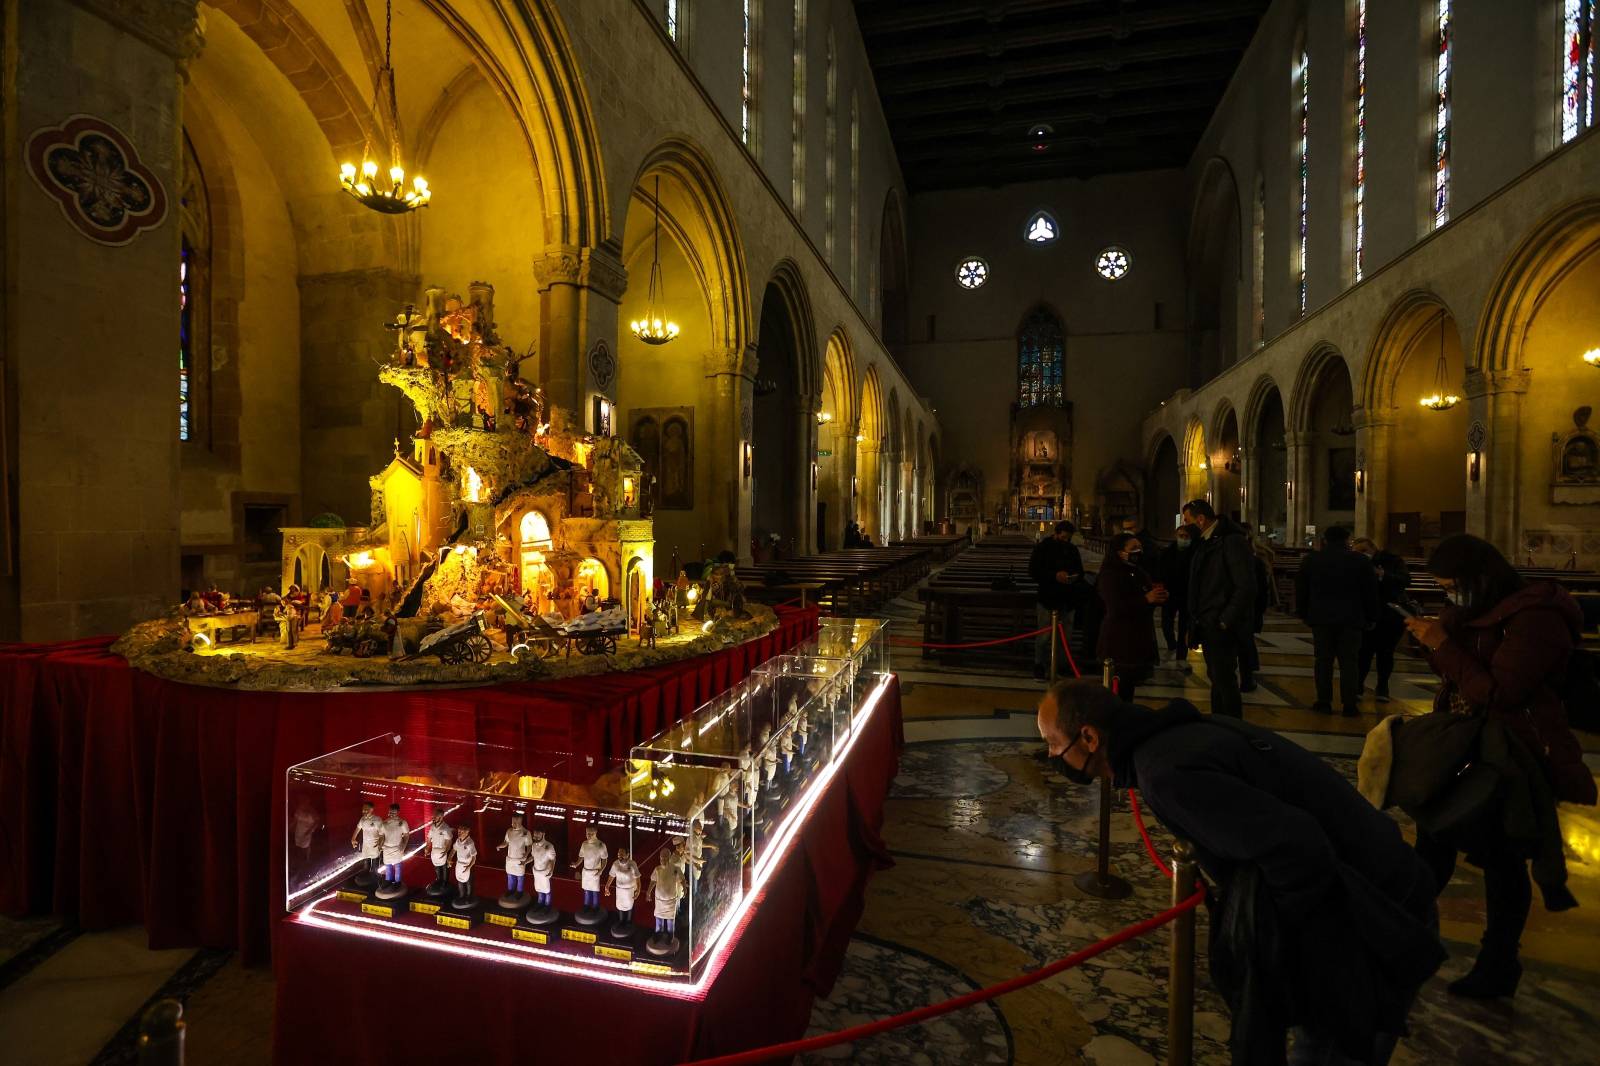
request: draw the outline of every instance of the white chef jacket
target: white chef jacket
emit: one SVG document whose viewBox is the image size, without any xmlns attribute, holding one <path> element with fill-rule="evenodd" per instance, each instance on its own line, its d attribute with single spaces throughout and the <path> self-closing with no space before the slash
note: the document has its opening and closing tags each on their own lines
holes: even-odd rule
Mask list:
<svg viewBox="0 0 1600 1066">
<path fill-rule="evenodd" d="M 435 825 L 430 824 L 428 832 L 428 840 L 432 865 L 437 866 L 445 866 L 449 864 L 451 851 L 455 837 L 454 829 L 447 824 Z"/>
<path fill-rule="evenodd" d="M 357 826 L 361 833 L 361 842 L 360 857 L 365 860 L 375 859 L 380 856 L 380 839 L 384 821 L 374 813 L 364 814 L 358 821 Z"/>
<path fill-rule="evenodd" d="M 610 875 L 615 882 L 616 896 L 616 906 L 619 911 L 632 911 L 641 881 L 641 871 L 632 859 L 618 861 L 612 864 Z"/>
<path fill-rule="evenodd" d="M 675 862 L 661 861 L 652 873 L 652 882 L 654 889 L 654 918 L 670 918 L 675 917 L 682 886 L 677 866 Z"/>
<path fill-rule="evenodd" d="M 599 892 L 601 887 L 601 874 L 604 869 L 609 854 L 606 845 L 598 840 L 590 841 L 586 839 L 579 847 L 578 851 L 582 866 L 582 887 L 584 891 Z"/>
<path fill-rule="evenodd" d="M 534 842 L 531 847 L 531 860 L 535 891 L 542 893 L 551 892 L 551 876 L 557 860 L 555 847 L 547 840 Z"/>
<path fill-rule="evenodd" d="M 526 871 L 526 864 L 532 844 L 531 832 L 525 828 L 512 827 L 507 830 L 504 837 L 506 847 L 505 874 L 512 876 L 523 876 Z"/>
<path fill-rule="evenodd" d="M 455 856 L 455 876 L 457 881 L 464 883 L 470 880 L 472 872 L 478 853 L 476 843 L 470 838 L 456 841 L 452 849 Z"/>
<path fill-rule="evenodd" d="M 394 817 L 384 819 L 381 829 L 382 859 L 385 864 L 394 865 L 399 864 L 403 861 L 410 830 L 409 824 L 402 818 Z"/>
</svg>

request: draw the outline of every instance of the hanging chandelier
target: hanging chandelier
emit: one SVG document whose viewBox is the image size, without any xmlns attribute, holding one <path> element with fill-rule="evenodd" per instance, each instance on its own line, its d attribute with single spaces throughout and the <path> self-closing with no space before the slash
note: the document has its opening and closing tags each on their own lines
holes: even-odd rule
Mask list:
<svg viewBox="0 0 1600 1066">
<path fill-rule="evenodd" d="M 364 144 L 359 171 L 355 163 L 345 162 L 340 167 L 340 184 L 345 191 L 368 208 L 387 214 L 402 214 L 427 206 L 431 198 L 431 190 L 426 179 L 420 175 L 413 175 L 410 188 L 406 187 L 406 174 L 401 160 L 398 111 L 396 103 L 395 74 L 391 57 L 392 0 L 386 0 L 385 15 L 384 63 L 375 80 L 372 112 L 375 124 L 383 125 L 383 105 L 387 96 L 387 115 L 390 138 L 390 165 L 387 170 L 387 181 L 380 180 L 380 163 L 374 159 L 370 137 Z"/>
<path fill-rule="evenodd" d="M 649 280 L 646 305 L 643 317 L 630 322 L 631 332 L 642 342 L 652 345 L 663 345 L 675 339 L 680 331 L 680 327 L 664 315 L 662 308 L 665 298 L 659 255 L 660 216 L 659 175 L 655 178 L 654 191 L 653 257 Z"/>
<path fill-rule="evenodd" d="M 1596 347 L 1583 353 L 1582 360 L 1591 367 L 1600 368 L 1600 347 Z"/>
<path fill-rule="evenodd" d="M 1434 392 L 1430 395 L 1424 396 L 1420 401 L 1421 406 L 1432 411 L 1443 411 L 1451 409 L 1460 402 L 1460 397 L 1447 391 L 1448 374 L 1444 348 L 1444 325 L 1445 313 L 1442 309 L 1438 317 L 1439 326 L 1439 345 Z"/>
</svg>

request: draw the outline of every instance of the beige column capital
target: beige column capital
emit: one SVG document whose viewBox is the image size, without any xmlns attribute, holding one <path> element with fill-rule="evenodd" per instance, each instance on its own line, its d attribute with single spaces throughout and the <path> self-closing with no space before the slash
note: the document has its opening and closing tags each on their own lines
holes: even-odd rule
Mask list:
<svg viewBox="0 0 1600 1066">
<path fill-rule="evenodd" d="M 198 14 L 198 0 L 71 0 L 78 6 L 118 29 L 131 35 L 170 57 L 180 66 L 198 56 L 204 44 Z"/>
<path fill-rule="evenodd" d="M 1488 395 L 1507 393 L 1523 394 L 1527 392 L 1531 379 L 1531 372 L 1526 369 L 1511 369 L 1483 371 L 1479 368 L 1472 368 L 1467 371 L 1464 390 L 1468 399 L 1473 399 Z"/>
<path fill-rule="evenodd" d="M 627 285 L 627 272 L 618 253 L 609 247 L 583 247 L 561 245 L 548 248 L 533 260 L 533 270 L 539 292 L 545 293 L 558 284 L 587 288 L 614 303 L 619 303 Z"/>
</svg>

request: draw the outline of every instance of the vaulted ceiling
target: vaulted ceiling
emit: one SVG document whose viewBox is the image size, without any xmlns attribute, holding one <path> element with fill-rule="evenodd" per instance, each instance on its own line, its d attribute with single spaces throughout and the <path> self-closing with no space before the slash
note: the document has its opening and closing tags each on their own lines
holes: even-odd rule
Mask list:
<svg viewBox="0 0 1600 1066">
<path fill-rule="evenodd" d="M 855 0 L 855 9 L 905 179 L 912 189 L 966 187 L 1180 166 L 1186 163 L 1251 39 L 1270 0 Z"/>
</svg>

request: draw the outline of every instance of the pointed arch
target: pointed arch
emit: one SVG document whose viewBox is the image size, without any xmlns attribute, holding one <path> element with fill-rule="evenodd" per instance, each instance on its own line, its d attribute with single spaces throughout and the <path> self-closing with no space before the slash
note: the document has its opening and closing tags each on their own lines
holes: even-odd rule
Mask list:
<svg viewBox="0 0 1600 1066">
<path fill-rule="evenodd" d="M 868 366 L 862 382 L 857 433 L 864 443 L 883 443 L 886 431 L 886 411 L 881 381 L 876 364 Z"/>
<path fill-rule="evenodd" d="M 878 283 L 881 295 L 880 335 L 891 354 L 899 354 L 907 341 L 908 320 L 909 275 L 903 201 L 898 187 L 891 187 L 885 197 L 880 234 Z"/>
<path fill-rule="evenodd" d="M 1469 347 L 1468 373 L 1491 374 L 1524 369 L 1527 364 L 1523 347 L 1529 328 L 1545 296 L 1570 268 L 1582 260 L 1600 239 L 1600 198 L 1587 198 L 1561 208 L 1544 219 L 1520 241 L 1498 273 L 1477 324 L 1477 343 Z"/>
<path fill-rule="evenodd" d="M 783 299 L 794 334 L 794 340 L 797 353 L 797 384 L 800 395 L 815 399 L 820 397 L 822 384 L 824 351 L 818 345 L 815 326 L 815 318 L 809 294 L 798 266 L 793 259 L 785 258 L 776 265 L 768 280 L 768 285 Z"/>
<path fill-rule="evenodd" d="M 1247 217 L 1241 204 L 1239 187 L 1229 161 L 1216 155 L 1205 163 L 1191 211 L 1187 250 L 1190 281 L 1187 308 L 1191 386 L 1199 387 L 1239 359 L 1240 349 L 1237 316 L 1237 295 L 1246 261 L 1241 220 Z"/>
<path fill-rule="evenodd" d="M 1224 436 L 1224 429 L 1228 419 L 1233 417 L 1236 433 L 1238 425 L 1238 416 L 1231 398 L 1223 397 L 1218 401 L 1213 410 L 1206 435 L 1206 439 L 1220 444 Z"/>
<path fill-rule="evenodd" d="M 1443 312 L 1452 324 L 1455 320 L 1444 300 L 1432 291 L 1418 288 L 1407 291 L 1390 307 L 1377 331 L 1366 358 L 1357 399 L 1359 406 L 1368 411 L 1381 411 L 1394 407 L 1396 402 L 1395 389 L 1399 374 L 1411 348 L 1429 320 Z"/>
<path fill-rule="evenodd" d="M 1272 397 L 1277 396 L 1286 414 L 1288 408 L 1282 404 L 1282 391 L 1275 380 L 1269 374 L 1261 374 L 1252 385 L 1245 404 L 1241 420 L 1241 437 L 1244 447 L 1254 449 L 1259 443 L 1259 429 L 1266 406 Z M 1282 429 L 1287 429 L 1287 423 Z"/>
<path fill-rule="evenodd" d="M 1316 388 L 1323 375 L 1336 363 L 1349 377 L 1349 364 L 1340 351 L 1331 343 L 1324 341 L 1316 344 L 1300 364 L 1286 410 L 1286 422 L 1291 432 L 1307 431 L 1311 426 Z M 1354 381 L 1350 385 L 1354 392 Z"/>
</svg>

